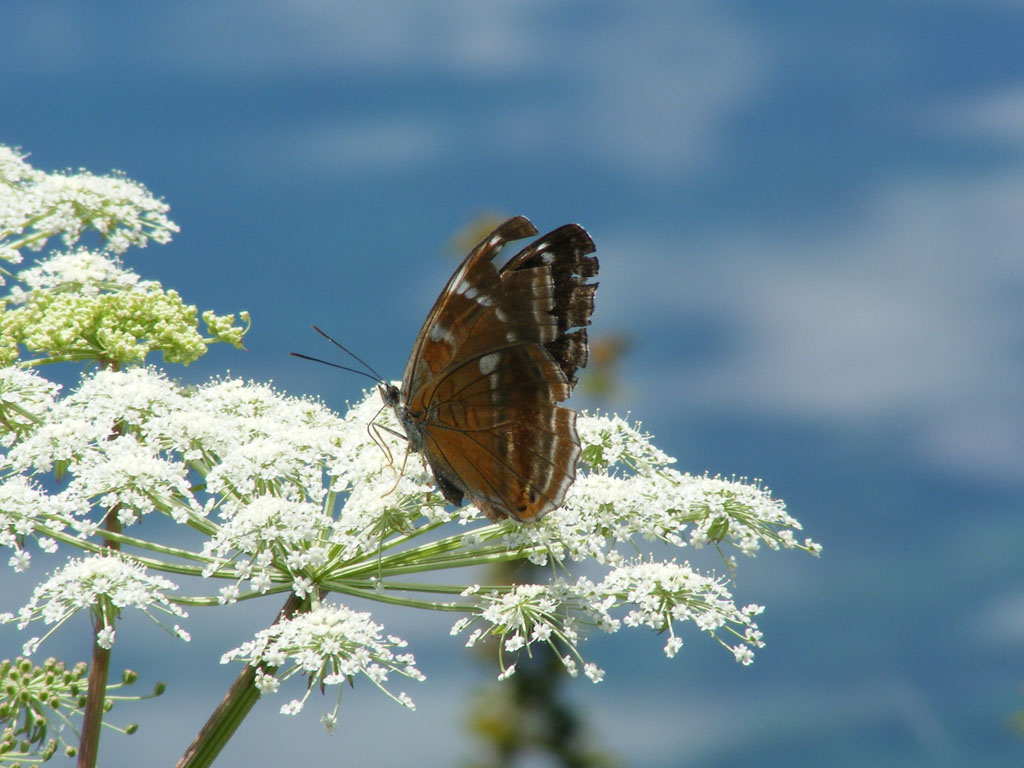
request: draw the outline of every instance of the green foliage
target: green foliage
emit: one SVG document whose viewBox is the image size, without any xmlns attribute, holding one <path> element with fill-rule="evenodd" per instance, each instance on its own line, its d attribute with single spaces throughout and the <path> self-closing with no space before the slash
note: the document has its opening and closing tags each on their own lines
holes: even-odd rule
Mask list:
<svg viewBox="0 0 1024 768">
<path fill-rule="evenodd" d="M 150 352 L 161 351 L 165 362 L 189 364 L 206 353 L 208 341 L 227 341 L 239 348 L 246 329 L 233 326 L 234 315 L 217 316 L 211 312 L 204 313 L 204 320 L 213 333 L 213 338 L 204 339 L 197 330 L 197 308 L 184 303 L 176 291 L 162 289 L 158 283 L 147 283 L 144 287 L 90 295 L 52 291 L 33 291 L 23 305 L 16 308 L 7 307 L 0 319 L 0 364 L 12 364 L 20 357 L 20 346 L 27 352 L 42 356 L 32 362 L 81 361 L 98 361 L 123 365 L 142 363 Z M 243 313 L 243 320 L 248 321 L 247 313 Z"/>
</svg>

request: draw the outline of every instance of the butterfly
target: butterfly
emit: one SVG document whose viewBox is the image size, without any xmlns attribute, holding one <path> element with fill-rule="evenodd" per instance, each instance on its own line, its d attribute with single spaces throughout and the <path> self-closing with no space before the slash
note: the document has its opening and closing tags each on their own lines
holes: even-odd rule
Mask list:
<svg viewBox="0 0 1024 768">
<path fill-rule="evenodd" d="M 568 398 L 588 357 L 587 330 L 593 310 L 597 283 L 587 281 L 599 272 L 594 243 L 584 228 L 572 223 L 559 227 L 526 246 L 499 269 L 492 261 L 508 242 L 539 234 L 529 219 L 519 215 L 504 222 L 472 249 L 445 286 L 420 329 L 407 363 L 400 388 L 392 384 L 379 386 L 384 403 L 393 409 L 408 438 L 410 449 L 423 455 L 445 500 L 456 506 L 471 502 L 493 522 L 507 518 L 534 522 L 561 505 L 574 479 L 581 450 L 574 411 L 558 404 Z"/>
</svg>

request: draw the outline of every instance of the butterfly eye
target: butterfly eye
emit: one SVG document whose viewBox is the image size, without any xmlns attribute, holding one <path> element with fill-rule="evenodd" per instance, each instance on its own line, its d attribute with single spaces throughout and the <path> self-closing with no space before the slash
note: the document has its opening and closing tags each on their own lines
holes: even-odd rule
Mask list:
<svg viewBox="0 0 1024 768">
<path fill-rule="evenodd" d="M 382 399 L 387 406 L 392 407 L 398 404 L 400 396 L 400 391 L 397 386 L 381 384 L 377 387 Z"/>
</svg>

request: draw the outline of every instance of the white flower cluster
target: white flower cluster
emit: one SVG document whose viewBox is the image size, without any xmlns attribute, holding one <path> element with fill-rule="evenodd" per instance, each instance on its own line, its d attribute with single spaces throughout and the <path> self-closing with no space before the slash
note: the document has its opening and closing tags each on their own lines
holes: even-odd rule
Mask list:
<svg viewBox="0 0 1024 768">
<path fill-rule="evenodd" d="M 503 592 L 496 590 L 485 592 L 475 585 L 463 594 L 479 594 L 485 607 L 473 617 L 459 619 L 452 628 L 453 636 L 475 625 L 466 643 L 469 648 L 483 637 L 496 636 L 499 640 L 499 655 L 524 650 L 530 654 L 535 643 L 549 646 L 560 658 L 569 675 L 576 676 L 582 662 L 584 674 L 594 682 L 601 682 L 605 672 L 592 663 L 586 663 L 579 649 L 581 634 L 594 628 L 611 634 L 624 627 L 646 626 L 669 635 L 664 651 L 671 659 L 684 643 L 674 630 L 677 622 L 689 621 L 730 649 L 737 660 L 747 665 L 753 661 L 752 648 L 762 647 L 761 634 L 753 618 L 764 609 L 754 604 L 738 610 L 722 580 L 700 574 L 687 565 L 671 562 L 639 562 L 613 567 L 600 583 L 581 577 L 574 584 L 559 579 L 552 583 L 516 585 Z M 515 672 L 515 664 L 502 661 L 501 680 Z M 719 635 L 723 631 L 739 641 L 732 646 Z M 613 615 L 614 610 L 629 607 L 622 619 Z"/>
<path fill-rule="evenodd" d="M 169 600 L 167 593 L 177 589 L 177 585 L 163 577 L 151 575 L 141 566 L 113 553 L 71 560 L 36 587 L 29 602 L 14 615 L 9 613 L 0 615 L 0 623 L 17 622 L 19 629 L 23 629 L 33 620 L 40 619 L 47 625 L 53 625 L 47 637 L 79 610 L 88 610 L 94 614 L 102 628 L 97 641 L 103 647 L 109 649 L 114 641 L 113 619 L 125 608 L 137 608 L 163 626 L 159 619 L 153 614 L 154 610 L 178 617 L 186 617 L 187 613 Z M 23 653 L 30 656 L 45 638 L 33 637 L 23 645 Z M 175 624 L 172 633 L 188 641 L 188 634 Z"/>
<path fill-rule="evenodd" d="M 25 269 L 18 272 L 18 278 L 29 290 L 52 290 L 73 291 L 79 295 L 92 296 L 98 295 L 102 290 L 120 289 L 125 290 L 139 287 L 144 289 L 155 284 L 148 281 L 141 281 L 137 274 L 121 266 L 117 259 L 107 254 L 80 247 L 66 253 L 55 253 L 39 261 L 35 267 Z M 20 286 L 12 289 L 10 300 L 14 303 L 23 303 L 29 294 Z"/>
<path fill-rule="evenodd" d="M 95 176 L 86 171 L 47 174 L 31 167 L 17 151 L 0 144 L 0 258 L 15 264 L 21 261 L 20 249 L 40 250 L 52 236 L 60 235 L 67 246 L 74 245 L 86 230 L 93 229 L 103 238 L 103 250 L 113 254 L 121 254 L 132 244 L 143 248 L 151 240 L 160 243 L 168 242 L 179 227 L 167 218 L 168 205 L 155 198 L 144 186 L 121 175 Z"/>
<path fill-rule="evenodd" d="M 206 572 L 211 575 L 236 556 L 239 562 L 237 583 L 222 589 L 220 595 L 222 603 L 235 602 L 240 594 L 239 583 L 248 579 L 252 591 L 267 593 L 276 578 L 282 580 L 272 567 L 276 564 L 286 570 L 292 583 L 301 588 L 292 590 L 304 597 L 313 585 L 307 574 L 320 568 L 326 563 L 332 519 L 324 513 L 322 505 L 270 496 L 257 496 L 250 503 L 237 506 L 204 546 L 204 553 L 213 556 Z"/>
<path fill-rule="evenodd" d="M 161 439 L 146 430 L 149 424 L 175 418 L 185 401 L 177 387 L 152 370 L 138 368 L 123 372 L 101 370 L 83 379 L 79 387 L 62 399 L 48 402 L 44 410 L 37 410 L 35 428 L 22 433 L 3 458 L 0 467 L 10 476 L 0 484 L 0 497 L 5 496 L 8 484 L 18 488 L 30 477 L 56 470 L 69 480 L 59 492 L 45 495 L 32 517 L 42 530 L 61 532 L 70 527 L 79 531 L 84 538 L 93 534 L 105 515 L 115 510 L 122 523 L 128 526 L 155 509 L 183 516 L 188 509 L 197 514 L 203 511 L 191 494 L 187 465 L 167 455 Z"/>
<path fill-rule="evenodd" d="M 256 684 L 262 693 L 277 692 L 280 682 L 298 674 L 307 676 L 308 683 L 305 695 L 282 706 L 282 714 L 296 714 L 301 711 L 312 690 L 319 685 L 337 685 L 339 701 L 344 683 L 351 683 L 357 675 L 363 675 L 392 699 L 410 708 L 415 708 L 411 699 L 404 691 L 396 696 L 385 687 L 392 672 L 417 681 L 426 679 L 417 668 L 412 654 L 396 651 L 406 647 L 405 640 L 382 633 L 383 627 L 370 619 L 370 614 L 357 612 L 340 605 L 323 605 L 296 615 L 259 632 L 254 639 L 227 653 L 221 659 L 222 664 L 239 659 L 257 668 Z M 325 719 L 325 723 L 336 722 L 337 705 Z"/>
<path fill-rule="evenodd" d="M 783 502 L 773 498 L 768 490 L 745 482 L 680 473 L 669 465 L 675 461 L 656 448 L 647 436 L 618 417 L 580 415 L 577 421 L 585 462 L 590 465 L 589 471 L 579 474 L 561 510 L 532 526 L 520 526 L 506 532 L 509 546 L 531 549 L 531 560 L 541 566 L 550 559 L 582 561 L 590 558 L 610 567 L 622 563 L 625 556 L 618 548 L 627 543 L 626 552 L 636 552 L 635 540 L 659 541 L 678 547 L 731 543 L 743 553 L 752 557 L 763 544 L 773 549 L 788 548 L 819 554 L 822 547 L 808 538 L 799 543 L 792 532 L 801 528 L 799 521 L 787 514 Z"/>
<path fill-rule="evenodd" d="M 173 571 L 227 581 L 217 594 L 190 601 L 217 604 L 286 590 L 317 603 L 329 591 L 402 605 L 466 612 L 454 632 L 472 627 L 469 645 L 488 635 L 500 638 L 502 677 L 513 674 L 516 661 L 503 658 L 545 644 L 556 650 L 568 671 L 600 681 L 605 673 L 585 660 L 579 648 L 585 633 L 643 626 L 667 633 L 665 652 L 671 657 L 681 648 L 680 625 L 689 621 L 732 651 L 738 661 L 748 664 L 762 641 L 755 620 L 759 606 L 737 607 L 723 580 L 697 572 L 689 564 L 635 559 L 647 541 L 678 547 L 731 544 L 747 555 L 763 546 L 819 552 L 818 544 L 793 537 L 800 524 L 759 485 L 679 473 L 646 435 L 617 417 L 581 415 L 578 421 L 584 457 L 565 505 L 535 524 L 484 524 L 474 508 L 445 511 L 419 456 L 405 457 L 406 448 L 386 428 L 395 428 L 374 390 L 341 419 L 316 402 L 282 396 L 266 385 L 224 379 L 185 389 L 149 368 L 95 372 L 63 398 L 26 372 L 0 374 L 0 431 L 8 449 L 0 461 L 0 544 L 15 550 L 10 562 L 17 571 L 29 566 L 28 541 L 50 551 L 59 543 L 76 544 L 97 534 L 105 515 L 116 514 L 125 528 L 119 539 L 125 552 L 144 551 L 151 569 L 162 555 L 174 558 Z M 268 690 L 298 670 L 330 684 L 359 672 L 381 683 L 381 670 L 400 670 L 414 677 L 411 657 L 388 656 L 399 641 L 381 640 L 379 626 L 345 608 L 319 608 L 268 630 L 226 656 L 276 668 L 293 659 L 286 672 L 261 671 L 260 684 Z M 522 558 L 539 563 L 583 561 L 602 570 L 600 578 L 464 589 L 443 578 L 432 584 L 423 575 Z M 203 542 L 192 550 L 149 543 L 128 527 L 156 511 L 201 534 Z M 67 481 L 50 492 L 35 477 L 56 469 Z M 6 425 L 17 415 L 19 429 Z"/>
<path fill-rule="evenodd" d="M 31 430 L 40 420 L 43 414 L 51 407 L 60 389 L 59 385 L 29 371 L 18 368 L 0 366 L 0 446 L 10 447 L 18 436 Z"/>
<path fill-rule="evenodd" d="M 397 469 L 388 467 L 366 428 L 375 411 L 372 394 L 343 421 L 314 401 L 283 397 L 266 386 L 232 379 L 184 390 L 153 369 L 133 368 L 120 372 L 101 370 L 87 377 L 63 399 L 55 399 L 56 388 L 33 372 L 0 368 L 0 414 L 12 414 L 0 431 L 8 450 L 0 460 L 0 543 L 17 550 L 10 564 L 23 571 L 31 561 L 23 542 L 34 537 L 51 552 L 58 541 L 96 536 L 106 514 L 116 513 L 123 526 L 130 526 L 156 510 L 197 529 L 206 536 L 199 553 L 179 553 L 205 564 L 201 573 L 232 579 L 236 585 L 220 590 L 220 602 L 237 600 L 242 582 L 249 582 L 249 592 L 266 593 L 274 583 L 288 585 L 303 594 L 330 562 L 351 566 L 358 558 L 372 562 L 392 530 L 380 524 L 392 513 L 400 514 L 402 529 L 421 514 L 426 477 L 409 472 L 398 481 Z M 33 478 L 56 470 L 67 480 L 61 489 L 46 493 Z M 20 430 L 7 429 L 18 415 L 24 422 Z"/>
<path fill-rule="evenodd" d="M 728 646 L 738 661 L 749 665 L 753 660 L 752 647 L 763 647 L 762 636 L 752 618 L 763 611 L 763 607 L 752 604 L 738 610 L 722 581 L 697 573 L 687 564 L 648 562 L 613 569 L 597 588 L 600 593 L 615 595 L 618 603 L 634 606 L 626 615 L 622 622 L 628 626 L 647 626 L 658 631 L 668 631 L 670 637 L 665 646 L 666 656 L 673 657 L 682 645 L 682 640 L 675 635 L 673 622 L 693 621 L 698 628 L 726 644 L 716 633 L 724 629 L 740 640 L 737 645 Z"/>
</svg>

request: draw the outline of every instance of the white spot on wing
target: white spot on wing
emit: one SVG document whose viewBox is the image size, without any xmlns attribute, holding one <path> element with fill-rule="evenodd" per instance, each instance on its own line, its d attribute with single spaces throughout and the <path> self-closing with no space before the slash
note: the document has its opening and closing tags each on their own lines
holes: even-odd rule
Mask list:
<svg viewBox="0 0 1024 768">
<path fill-rule="evenodd" d="M 449 330 L 439 323 L 435 323 L 430 329 L 428 336 L 429 339 L 434 342 L 439 342 L 443 340 L 449 343 Z"/>
<path fill-rule="evenodd" d="M 534 244 L 535 252 L 540 256 L 542 264 L 550 264 L 553 260 L 553 255 L 550 250 L 552 243 L 548 240 L 542 240 Z"/>
<path fill-rule="evenodd" d="M 481 357 L 478 364 L 481 374 L 490 376 L 496 369 L 501 357 L 499 352 L 494 352 Z"/>
</svg>

